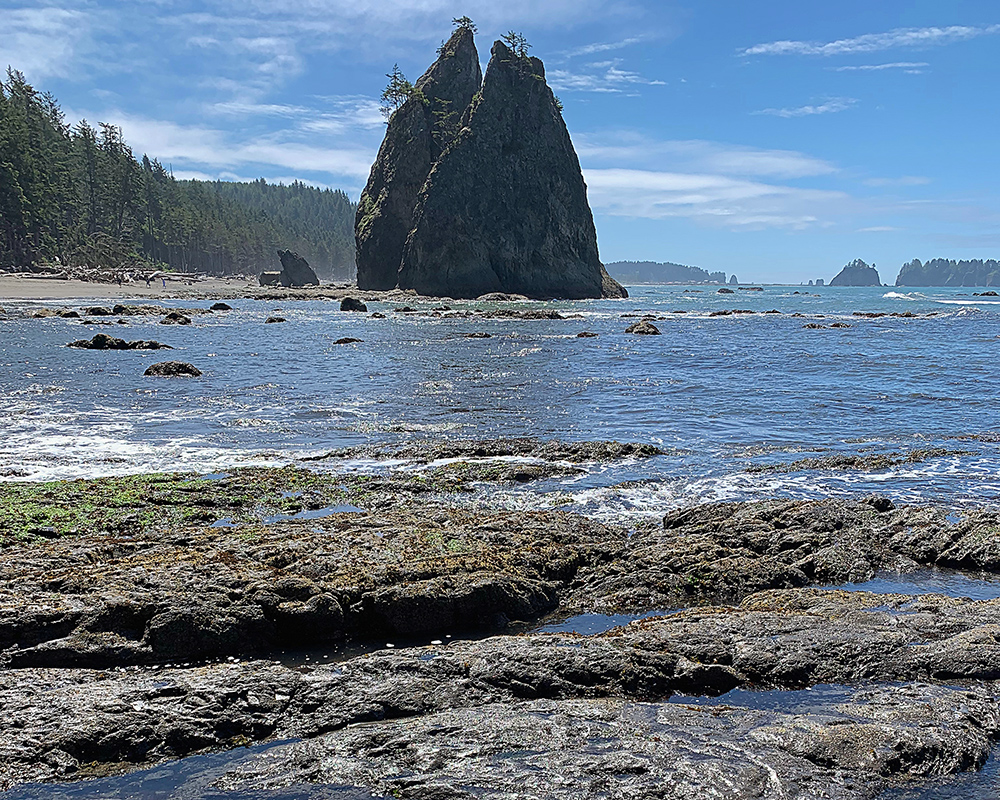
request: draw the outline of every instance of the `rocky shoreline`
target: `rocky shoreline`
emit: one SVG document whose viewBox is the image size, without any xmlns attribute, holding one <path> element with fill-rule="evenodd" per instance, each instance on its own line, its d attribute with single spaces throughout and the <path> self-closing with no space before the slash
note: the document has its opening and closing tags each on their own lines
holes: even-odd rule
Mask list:
<svg viewBox="0 0 1000 800">
<path fill-rule="evenodd" d="M 563 511 L 472 510 L 455 501 L 471 487 L 523 483 L 576 470 L 579 463 L 656 456 L 655 448 L 608 442 L 573 443 L 501 440 L 414 445 L 393 452 L 431 466 L 383 475 L 321 473 L 299 468 L 238 470 L 218 476 L 166 475 L 0 486 L 0 702 L 6 711 L 0 748 L 0 788 L 17 798 L 27 784 L 114 775 L 198 753 L 233 750 L 233 763 L 211 775 L 210 797 L 235 797 L 252 787 L 270 797 L 692 797 L 871 798 L 889 787 L 980 768 L 1000 734 L 996 681 L 1000 680 L 1000 601 L 815 589 L 925 567 L 1000 573 L 1000 514 L 892 504 L 887 498 L 714 504 L 681 510 L 639 528 L 606 524 Z M 539 619 L 577 614 L 647 614 L 661 612 L 596 635 L 539 630 Z M 841 687 L 788 707 L 698 700 L 742 690 L 796 692 L 826 685 Z M 295 650 L 315 653 L 294 663 L 281 653 Z M 361 451 L 340 451 L 322 459 L 357 457 Z M 234 749 L 273 742 L 265 751 Z"/>
</svg>

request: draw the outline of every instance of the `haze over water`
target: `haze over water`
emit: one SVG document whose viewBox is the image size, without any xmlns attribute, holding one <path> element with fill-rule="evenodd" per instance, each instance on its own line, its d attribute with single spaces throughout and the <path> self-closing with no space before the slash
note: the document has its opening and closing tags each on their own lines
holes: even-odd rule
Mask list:
<svg viewBox="0 0 1000 800">
<path fill-rule="evenodd" d="M 713 286 L 632 287 L 630 300 L 516 304 L 513 308 L 553 307 L 583 319 L 545 320 L 437 318 L 392 312 L 398 304 L 368 304 L 387 319 L 340 312 L 338 303 L 232 301 L 234 312 L 197 316 L 190 327 L 160 326 L 157 317 L 132 318 L 129 326 L 93 327 L 62 318 L 0 320 L 0 477 L 5 480 L 40 480 L 157 471 L 215 472 L 243 464 L 283 464 L 339 448 L 430 439 L 518 437 L 648 442 L 665 448 L 667 455 L 639 464 L 593 466 L 583 478 L 534 484 L 529 494 L 511 492 L 511 504 L 574 501 L 576 510 L 599 515 L 650 514 L 701 501 L 777 496 L 814 497 L 877 491 L 901 500 L 983 505 L 1000 499 L 1000 382 L 995 365 L 1000 345 L 1000 300 L 972 296 L 973 289 L 928 289 L 775 287 L 719 295 Z M 944 448 L 949 453 L 879 471 L 817 470 L 746 472 L 753 465 L 788 463 L 804 457 L 882 453 L 898 456 L 925 448 Z M 61 345 L 101 331 L 133 339 L 158 339 L 177 348 L 170 353 L 81 351 Z M 151 379 L 141 375 L 148 364 L 169 359 L 189 360 L 205 372 L 201 379 Z M 655 314 L 662 336 L 626 336 L 624 328 L 643 313 Z M 386 466 L 373 460 L 315 462 L 319 469 L 377 469 Z M 860 318 L 855 312 L 917 313 L 918 318 Z M 783 313 L 709 317 L 723 308 Z M 840 320 L 850 328 L 805 329 L 805 323 L 829 325 Z M 496 308 L 487 304 L 448 303 L 453 309 Z M 279 308 L 286 324 L 262 324 Z M 360 337 L 362 344 L 335 345 L 344 336 Z M 440 304 L 409 302 L 415 308 L 428 311 Z M 8 312 L 39 305 L 5 303 Z M 207 308 L 210 300 L 172 304 Z M 472 332 L 488 332 L 492 338 L 465 339 Z M 584 329 L 598 333 L 598 338 L 576 338 Z"/>
</svg>

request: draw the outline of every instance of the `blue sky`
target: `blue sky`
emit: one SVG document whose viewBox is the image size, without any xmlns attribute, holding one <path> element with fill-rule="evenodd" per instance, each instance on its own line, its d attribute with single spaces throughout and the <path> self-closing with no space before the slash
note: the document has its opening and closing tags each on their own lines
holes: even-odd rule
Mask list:
<svg viewBox="0 0 1000 800">
<path fill-rule="evenodd" d="M 0 62 L 20 68 L 37 88 L 54 92 L 71 119 L 118 123 L 136 153 L 158 158 L 181 177 L 304 181 L 360 194 L 385 129 L 377 100 L 394 62 L 413 80 L 429 65 L 454 16 L 469 15 L 479 26 L 478 46 L 485 65 L 493 39 L 510 28 L 523 32 L 545 63 L 584 167 L 604 260 L 669 260 L 737 274 L 743 281 L 796 282 L 831 276 L 854 257 L 877 263 L 883 282 L 892 283 L 901 264 L 913 258 L 1000 258 L 1000 193 L 997 152 L 1000 6 L 995 0 L 842 0 L 832 3 L 774 0 L 525 0 L 449 2 L 445 0 L 154 0 L 23 3 L 0 0 Z"/>
</svg>

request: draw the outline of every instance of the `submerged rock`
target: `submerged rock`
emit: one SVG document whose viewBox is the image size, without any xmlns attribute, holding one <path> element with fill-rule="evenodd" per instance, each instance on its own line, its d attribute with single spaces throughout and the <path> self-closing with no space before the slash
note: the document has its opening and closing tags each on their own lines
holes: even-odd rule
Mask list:
<svg viewBox="0 0 1000 800">
<path fill-rule="evenodd" d="M 265 324 L 269 324 L 282 323 L 287 321 L 286 318 L 278 316 L 270 316 L 265 319 Z"/>
<path fill-rule="evenodd" d="M 279 276 L 279 283 L 286 288 L 298 288 L 310 285 L 319 285 L 318 278 L 306 259 L 289 250 L 277 251 L 283 268 Z"/>
<path fill-rule="evenodd" d="M 171 377 L 182 376 L 198 377 L 202 375 L 201 371 L 191 364 L 185 362 L 173 361 L 155 363 L 147 368 L 144 373 L 145 376 Z"/>
<path fill-rule="evenodd" d="M 369 290 L 388 290 L 396 287 L 406 239 L 413 227 L 413 214 L 419 193 L 438 158 L 459 131 L 463 114 L 481 85 L 482 75 L 472 29 L 461 25 L 443 46 L 439 58 L 414 85 L 418 93 L 408 99 L 390 118 L 385 138 L 359 202 L 356 220 L 357 278 L 359 288 Z"/>
</svg>

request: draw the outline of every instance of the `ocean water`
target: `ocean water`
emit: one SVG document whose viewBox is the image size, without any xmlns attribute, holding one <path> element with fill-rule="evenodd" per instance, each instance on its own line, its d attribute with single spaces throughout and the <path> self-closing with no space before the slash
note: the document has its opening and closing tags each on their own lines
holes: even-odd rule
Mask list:
<svg viewBox="0 0 1000 800">
<path fill-rule="evenodd" d="M 396 304 L 368 304 L 388 318 L 341 312 L 336 301 L 285 302 L 231 301 L 235 311 L 195 317 L 191 326 L 162 326 L 156 318 L 132 318 L 129 326 L 84 326 L 77 320 L 16 318 L 17 312 L 40 304 L 2 302 L 12 318 L 0 320 L 0 480 L 42 480 L 169 470 L 213 473 L 244 464 L 284 464 L 344 447 L 434 439 L 530 436 L 566 440 L 612 439 L 659 444 L 668 454 L 654 459 L 614 465 L 589 465 L 586 475 L 495 493 L 495 499 L 513 504 L 566 504 L 593 515 L 651 515 L 694 502 L 766 497 L 813 497 L 878 492 L 902 501 L 942 500 L 956 506 L 994 504 L 1000 500 L 1000 299 L 974 297 L 971 289 L 931 289 L 774 287 L 719 295 L 711 286 L 632 287 L 629 300 L 514 304 L 514 308 L 554 308 L 581 318 L 558 320 L 437 318 L 392 312 Z M 876 471 L 821 469 L 774 472 L 753 470 L 809 457 L 906 453 L 940 447 L 949 453 Z M 172 344 L 174 352 L 116 352 L 67 349 L 65 343 L 99 332 Z M 145 366 L 168 358 L 190 361 L 205 372 L 200 379 L 143 378 Z M 321 470 L 387 469 L 379 460 L 332 460 L 310 463 Z M 633 314 L 655 314 L 662 336 L 626 335 Z M 913 313 L 916 317 L 861 318 L 853 312 Z M 710 316 L 727 309 L 783 312 Z M 453 309 L 495 308 L 488 304 L 452 302 Z M 804 328 L 844 321 L 850 328 Z M 263 325 L 275 311 L 289 321 Z M 203 309 L 212 301 L 173 303 Z M 361 343 L 336 345 L 345 336 L 361 338 Z M 408 302 L 427 311 L 440 303 Z M 576 338 L 584 329 L 600 336 Z M 492 338 L 465 338 L 482 331 Z"/>
</svg>

